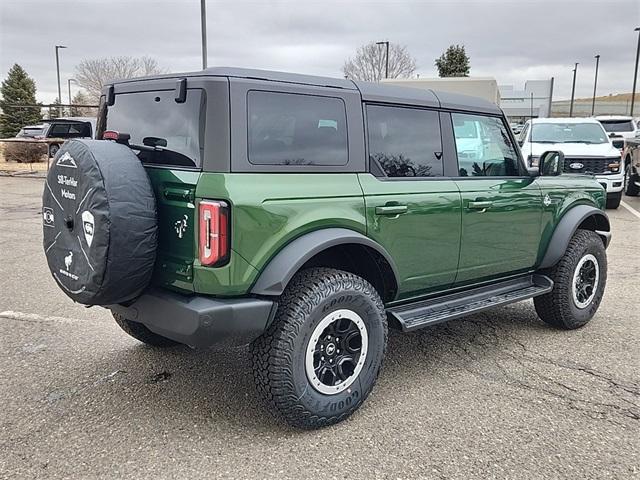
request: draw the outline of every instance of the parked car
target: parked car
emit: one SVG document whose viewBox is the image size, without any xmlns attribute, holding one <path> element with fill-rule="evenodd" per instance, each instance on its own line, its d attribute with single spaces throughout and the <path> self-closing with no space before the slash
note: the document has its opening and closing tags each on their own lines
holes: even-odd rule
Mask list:
<svg viewBox="0 0 640 480">
<path fill-rule="evenodd" d="M 541 320 L 562 330 L 583 327 L 596 313 L 603 297 L 607 274 L 606 248 L 611 236 L 603 187 L 588 175 L 561 175 L 564 163 L 562 151 L 540 153 L 538 171 L 528 171 L 503 113 L 494 103 L 473 97 L 355 81 L 255 70 L 215 68 L 199 72 L 121 81 L 104 87 L 98 123 L 98 140 L 72 140 L 64 144 L 49 172 L 43 195 L 44 248 L 50 271 L 63 292 L 78 303 L 108 307 L 120 328 L 133 337 L 153 347 L 251 344 L 255 382 L 260 396 L 273 411 L 296 427 L 315 428 L 343 421 L 364 402 L 376 382 L 386 350 L 388 326 L 407 332 L 532 297 Z M 470 132 L 482 142 L 470 155 L 462 155 Z"/>
<path fill-rule="evenodd" d="M 624 190 L 627 196 L 636 196 L 640 195 L 640 138 L 630 138 L 625 140 L 625 145 L 622 156 L 624 160 L 625 169 L 624 184 Z"/>
<path fill-rule="evenodd" d="M 608 115 L 604 116 L 596 116 L 595 118 L 601 123 L 611 139 L 614 146 L 620 150 L 624 149 L 624 144 L 625 140 L 640 137 L 640 126 L 637 121 L 637 120 L 629 116 L 619 116 Z"/>
<path fill-rule="evenodd" d="M 510 126 L 514 134 L 515 135 L 519 135 L 521 132 L 524 126 L 522 123 L 511 123 Z"/>
<path fill-rule="evenodd" d="M 621 162 L 620 151 L 614 146 L 600 122 L 592 118 L 542 118 L 527 121 L 519 139 L 523 156 L 527 159 L 527 164 L 534 167 L 538 165 L 538 159 L 543 152 L 549 150 L 556 150 L 564 152 L 564 172 L 593 174 L 606 190 L 607 194 L 607 208 L 615 209 L 619 206 L 622 196 L 624 176 L 624 167 Z"/>
<path fill-rule="evenodd" d="M 29 125 L 24 127 L 20 130 L 16 136 L 16 138 L 31 138 L 40 139 L 45 137 L 48 126 L 49 125 L 41 124 L 39 125 Z"/>
<path fill-rule="evenodd" d="M 49 157 L 53 157 L 57 152 L 64 141 L 70 138 L 93 138 L 96 123 L 96 119 L 88 117 L 70 117 L 47 120 L 43 121 L 43 124 L 26 126 L 22 128 L 16 137 L 23 138 L 32 138 L 42 140 L 47 140 L 48 146 Z"/>
</svg>

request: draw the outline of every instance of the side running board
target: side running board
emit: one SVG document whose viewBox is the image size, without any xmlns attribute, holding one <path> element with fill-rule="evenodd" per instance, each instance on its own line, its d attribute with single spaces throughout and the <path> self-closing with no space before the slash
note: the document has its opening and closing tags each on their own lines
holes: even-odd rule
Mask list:
<svg viewBox="0 0 640 480">
<path fill-rule="evenodd" d="M 500 282 L 490 285 L 471 289 L 464 291 L 388 308 L 386 312 L 400 323 L 403 331 L 412 331 L 420 328 L 483 311 L 497 306 L 504 305 L 535 297 L 550 292 L 553 287 L 553 281 L 546 276 L 535 274 Z"/>
</svg>

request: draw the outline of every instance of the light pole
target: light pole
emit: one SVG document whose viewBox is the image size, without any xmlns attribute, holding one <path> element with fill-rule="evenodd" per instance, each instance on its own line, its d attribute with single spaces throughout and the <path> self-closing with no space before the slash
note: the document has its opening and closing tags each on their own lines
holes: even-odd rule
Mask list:
<svg viewBox="0 0 640 480">
<path fill-rule="evenodd" d="M 207 43 L 206 20 L 206 0 L 201 0 L 201 30 L 202 52 L 202 66 L 203 70 L 207 68 Z"/>
<path fill-rule="evenodd" d="M 577 70 L 579 63 L 577 62 L 576 61 L 575 66 L 573 72 L 573 77 L 572 90 L 570 108 L 569 117 L 573 117 L 573 111 L 575 92 L 575 87 Z"/>
<path fill-rule="evenodd" d="M 71 114 L 71 106 L 72 102 L 71 89 L 71 82 L 73 82 L 77 84 L 77 80 L 72 78 L 69 78 L 68 81 L 68 102 L 70 106 L 70 116 Z"/>
<path fill-rule="evenodd" d="M 595 108 L 597 82 L 598 74 L 599 62 L 600 56 L 599 54 L 594 57 L 596 60 L 595 75 L 594 82 L 594 86 L 592 103 L 591 116 L 594 116 Z"/>
<path fill-rule="evenodd" d="M 60 45 L 56 45 L 55 47 L 56 65 L 57 77 L 58 95 L 58 99 L 59 103 L 62 103 L 61 96 L 60 72 L 59 65 L 59 55 L 58 50 L 61 49 L 67 48 L 66 46 Z M 61 107 L 58 107 L 58 116 L 62 115 L 61 111 Z"/>
<path fill-rule="evenodd" d="M 383 41 L 379 42 L 376 42 L 376 45 L 386 45 L 385 62 L 385 78 L 388 78 L 389 68 L 389 42 L 387 41 Z"/>
<path fill-rule="evenodd" d="M 637 76 L 638 72 L 638 65 L 640 54 L 640 27 L 637 27 L 633 30 L 638 32 L 638 41 L 636 54 L 633 84 L 631 100 L 630 116 L 633 116 L 636 87 Z"/>
</svg>

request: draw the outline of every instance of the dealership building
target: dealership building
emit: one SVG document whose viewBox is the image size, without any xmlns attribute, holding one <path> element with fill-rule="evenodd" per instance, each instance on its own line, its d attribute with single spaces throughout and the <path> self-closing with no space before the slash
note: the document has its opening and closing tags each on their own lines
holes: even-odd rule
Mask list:
<svg viewBox="0 0 640 480">
<path fill-rule="evenodd" d="M 517 89 L 512 85 L 499 85 L 500 101 L 500 106 L 504 111 L 510 122 L 523 122 L 531 118 L 548 117 L 551 115 L 554 79 L 553 77 L 547 80 L 529 80 L 525 82 L 524 89 Z"/>
</svg>

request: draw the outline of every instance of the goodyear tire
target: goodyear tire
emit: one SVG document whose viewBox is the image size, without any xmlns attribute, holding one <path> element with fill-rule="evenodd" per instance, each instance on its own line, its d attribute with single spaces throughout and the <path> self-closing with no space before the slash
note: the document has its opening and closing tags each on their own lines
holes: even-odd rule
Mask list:
<svg viewBox="0 0 640 480">
<path fill-rule="evenodd" d="M 281 297 L 275 319 L 266 332 L 251 345 L 254 375 L 259 394 L 270 410 L 293 426 L 301 428 L 316 428 L 333 424 L 345 419 L 360 407 L 372 390 L 381 368 L 387 341 L 387 324 L 384 306 L 377 292 L 369 282 L 351 273 L 327 268 L 312 268 L 296 274 Z"/>
<path fill-rule="evenodd" d="M 155 198 L 147 174 L 136 156 L 128 147 L 108 141 L 84 140 L 71 140 L 63 144 L 53 160 L 47 176 L 43 196 L 43 231 L 45 253 L 50 271 L 61 289 L 74 301 L 88 305 L 107 305 L 125 302 L 138 296 L 150 281 L 155 261 L 157 241 L 157 227 Z"/>
<path fill-rule="evenodd" d="M 627 160 L 627 165 L 625 171 L 624 184 L 625 194 L 629 196 L 638 196 L 640 193 L 640 188 L 636 184 L 639 180 L 638 175 L 635 175 L 630 164 L 630 160 Z"/>
<path fill-rule="evenodd" d="M 606 208 L 609 209 L 617 209 L 620 205 L 622 198 L 622 192 L 616 192 L 618 193 L 607 194 L 606 204 Z"/>
<path fill-rule="evenodd" d="M 546 323 L 560 329 L 575 329 L 586 325 L 596 313 L 604 295 L 607 277 L 607 259 L 605 247 L 599 236 L 594 231 L 578 230 L 571 239 L 564 255 L 555 266 L 542 272 L 550 277 L 554 282 L 553 290 L 547 294 L 533 298 L 537 314 Z"/>
</svg>

